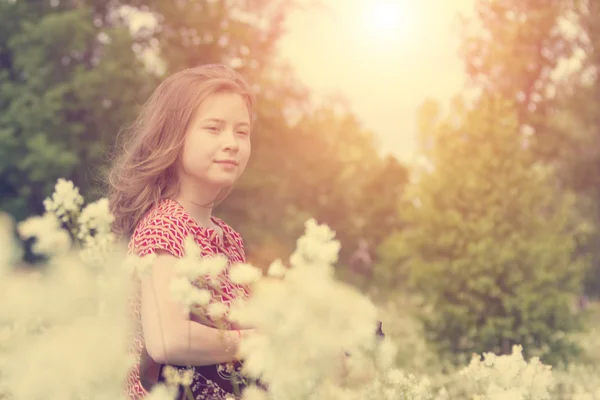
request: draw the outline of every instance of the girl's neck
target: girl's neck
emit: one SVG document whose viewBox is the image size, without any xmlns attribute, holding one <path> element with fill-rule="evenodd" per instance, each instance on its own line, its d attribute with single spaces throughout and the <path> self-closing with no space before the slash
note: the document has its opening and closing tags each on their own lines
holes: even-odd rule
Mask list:
<svg viewBox="0 0 600 400">
<path fill-rule="evenodd" d="M 212 208 L 203 207 L 204 204 L 199 202 L 193 201 L 180 196 L 176 196 L 172 198 L 182 206 L 185 210 L 194 220 L 198 225 L 205 227 L 212 227 L 211 216 L 212 218 Z"/>
<path fill-rule="evenodd" d="M 214 193 L 211 191 L 205 190 L 191 193 L 183 187 L 181 187 L 178 194 L 172 197 L 172 199 L 179 203 L 194 220 L 201 226 L 210 228 L 214 225 L 211 220 L 213 208 L 210 203 L 214 201 L 218 194 L 218 191 Z"/>
</svg>

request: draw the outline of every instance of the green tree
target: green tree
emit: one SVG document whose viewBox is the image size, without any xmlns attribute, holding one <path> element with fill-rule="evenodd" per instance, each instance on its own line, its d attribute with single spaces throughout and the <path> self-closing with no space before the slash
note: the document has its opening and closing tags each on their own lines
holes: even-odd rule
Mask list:
<svg viewBox="0 0 600 400">
<path fill-rule="evenodd" d="M 600 31 L 597 24 L 600 19 L 600 2 L 592 1 L 579 5 L 575 12 L 578 34 L 574 41 L 580 51 L 580 64 L 566 78 L 562 84 L 558 86 L 553 115 L 547 119 L 547 130 L 557 143 L 552 161 L 560 167 L 560 176 L 565 185 L 582 195 L 581 210 L 596 227 L 596 233 L 593 240 L 586 246 L 581 249 L 592 257 L 594 267 L 588 273 L 585 284 L 586 290 L 590 295 L 600 296 L 600 249 L 597 245 L 600 241 L 600 152 L 598 145 L 600 138 L 600 115 L 598 111 L 600 106 L 600 86 L 596 72 L 600 66 Z"/>
<path fill-rule="evenodd" d="M 547 121 L 547 128 L 550 134 L 562 139 L 563 144 L 557 152 L 553 162 L 557 167 L 558 175 L 563 185 L 579 194 L 579 211 L 589 222 L 595 226 L 595 231 L 592 239 L 582 245 L 579 251 L 591 258 L 592 267 L 588 270 L 584 286 L 586 293 L 596 297 L 600 296 L 600 250 L 598 246 L 600 239 L 600 151 L 597 145 L 600 139 L 598 106 L 600 108 L 600 92 L 596 83 L 577 84 L 571 83 L 571 88 L 577 88 L 560 95 L 556 102 L 561 105 Z"/>
<path fill-rule="evenodd" d="M 168 74 L 187 68 L 210 63 L 223 63 L 235 68 L 252 82 L 259 86 L 263 76 L 269 77 L 282 70 L 274 66 L 277 56 L 277 44 L 283 33 L 285 19 L 291 10 L 298 7 L 314 7 L 317 3 L 312 0 L 257 0 L 253 1 L 239 0 L 151 0 L 116 0 L 111 3 L 113 8 L 125 7 L 131 15 L 142 14 L 151 16 L 152 23 L 138 33 L 136 41 L 141 47 L 156 50 Z"/>
<path fill-rule="evenodd" d="M 571 58 L 577 46 L 563 26 L 569 22 L 569 16 L 578 0 L 476 0 L 475 5 L 475 13 L 472 19 L 462 19 L 462 40 L 461 53 L 470 82 L 483 92 L 510 99 L 515 102 L 519 125 L 528 125 L 535 130 L 543 121 L 549 106 L 548 102 L 554 97 L 556 79 L 553 75 L 560 62 Z M 548 137 L 544 135 L 542 139 L 548 142 Z"/>
<path fill-rule="evenodd" d="M 396 256 L 407 263 L 411 284 L 423 300 L 423 320 L 428 338 L 444 352 L 466 358 L 473 352 L 491 351 L 508 354 L 513 344 L 522 344 L 526 354 L 541 354 L 545 362 L 566 361 L 577 349 L 564 334 L 580 327 L 578 318 L 571 310 L 572 298 L 579 293 L 586 262 L 577 252 L 578 241 L 584 236 L 586 226 L 575 218 L 573 196 L 559 189 L 550 170 L 535 159 L 519 129 L 514 105 L 492 98 L 483 98 L 470 108 L 455 100 L 449 118 L 442 118 L 434 105 L 425 105 L 420 116 L 423 139 L 430 164 L 419 173 L 407 191 L 404 217 L 408 227 L 397 236 Z"/>
<path fill-rule="evenodd" d="M 19 219 L 42 212 L 42 200 L 51 193 L 57 178 L 65 177 L 74 181 L 86 195 L 99 196 L 91 190 L 96 185 L 97 169 L 104 161 L 107 145 L 113 141 L 120 128 L 135 115 L 137 104 L 144 100 L 152 80 L 131 49 L 132 43 L 129 31 L 120 25 L 105 22 L 89 7 L 68 2 L 53 7 L 50 2 L 0 1 L 0 191 L 2 195 L 2 208 Z"/>
<path fill-rule="evenodd" d="M 387 239 L 390 233 L 401 229 L 403 225 L 401 214 L 401 199 L 405 188 L 409 181 L 409 169 L 393 156 L 388 156 L 379 162 L 374 172 L 369 173 L 361 189 L 361 195 L 357 203 L 358 211 L 362 217 L 359 225 L 361 230 L 368 239 L 371 248 L 376 249 Z"/>
<path fill-rule="evenodd" d="M 475 29 L 464 29 L 462 56 L 472 83 L 484 92 L 501 94 L 518 102 L 519 124 L 532 132 L 531 147 L 539 159 L 556 166 L 562 184 L 580 194 L 579 212 L 596 225 L 597 236 L 579 251 L 591 255 L 593 265 L 586 278 L 586 291 L 596 296 L 600 295 L 600 253 L 597 244 L 600 240 L 600 196 L 598 176 L 600 169 L 600 152 L 596 150 L 600 134 L 597 109 L 600 104 L 600 87 L 595 72 L 600 66 L 600 32 L 597 28 L 600 15 L 600 4 L 596 1 L 564 0 L 539 0 L 529 1 L 507 0 L 477 0 L 475 19 L 464 25 Z"/>
</svg>

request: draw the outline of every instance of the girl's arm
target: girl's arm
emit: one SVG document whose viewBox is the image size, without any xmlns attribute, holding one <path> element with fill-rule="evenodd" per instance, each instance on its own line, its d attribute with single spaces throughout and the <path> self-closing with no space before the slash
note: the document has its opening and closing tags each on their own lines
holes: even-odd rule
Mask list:
<svg viewBox="0 0 600 400">
<path fill-rule="evenodd" d="M 182 312 L 182 306 L 173 299 L 169 287 L 174 274 L 174 266 L 177 258 L 165 252 L 159 252 L 151 273 L 143 277 L 141 291 L 142 325 L 146 349 L 150 357 L 158 363 L 164 364 L 200 366 L 222 363 L 235 360 L 240 340 L 252 334 L 253 330 L 231 331 L 225 331 L 205 326 L 190 320 L 190 314 Z"/>
</svg>

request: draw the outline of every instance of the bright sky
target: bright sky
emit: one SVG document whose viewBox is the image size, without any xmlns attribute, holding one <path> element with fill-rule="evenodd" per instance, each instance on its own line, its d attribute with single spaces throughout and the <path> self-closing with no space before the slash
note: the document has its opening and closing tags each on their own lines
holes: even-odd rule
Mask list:
<svg viewBox="0 0 600 400">
<path fill-rule="evenodd" d="M 463 66 L 458 57 L 458 34 L 455 17 L 459 13 L 469 13 L 475 0 L 321 0 L 329 10 L 297 11 L 289 16 L 286 35 L 280 43 L 281 54 L 292 64 L 300 80 L 310 87 L 317 95 L 340 93 L 349 101 L 352 109 L 367 128 L 376 134 L 381 154 L 392 154 L 406 162 L 412 162 L 415 154 L 416 110 L 427 97 L 433 97 L 445 103 L 460 90 L 464 81 Z"/>
</svg>

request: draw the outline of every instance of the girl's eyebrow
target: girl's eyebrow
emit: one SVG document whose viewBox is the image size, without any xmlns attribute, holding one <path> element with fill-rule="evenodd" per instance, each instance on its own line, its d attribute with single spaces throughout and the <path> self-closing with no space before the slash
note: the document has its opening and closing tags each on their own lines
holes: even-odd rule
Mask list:
<svg viewBox="0 0 600 400">
<path fill-rule="evenodd" d="M 202 121 L 204 122 L 215 122 L 221 124 L 227 123 L 226 122 L 226 121 L 222 119 L 216 118 L 207 118 Z M 244 126 L 248 127 L 251 125 L 247 122 L 238 122 L 238 123 L 234 125 L 238 127 L 240 126 Z"/>
</svg>

